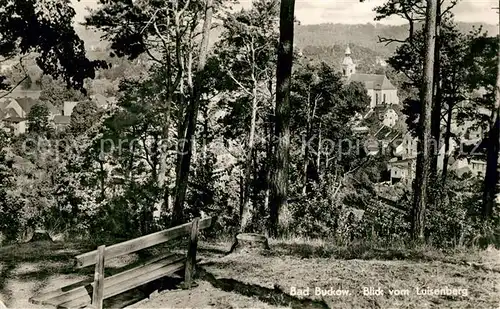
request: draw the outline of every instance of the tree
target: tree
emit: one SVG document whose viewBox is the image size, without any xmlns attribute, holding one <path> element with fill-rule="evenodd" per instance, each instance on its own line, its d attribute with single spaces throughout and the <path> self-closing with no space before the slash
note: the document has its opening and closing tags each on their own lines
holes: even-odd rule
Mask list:
<svg viewBox="0 0 500 309">
<path fill-rule="evenodd" d="M 75 32 L 73 25 L 75 14 L 70 2 L 65 0 L 26 0 L 18 1 L 0 0 L 0 8 L 0 31 L 2 35 L 0 39 L 0 62 L 14 59 L 19 55 L 27 55 L 31 53 L 37 53 L 36 61 L 42 72 L 56 77 L 61 76 L 68 86 L 83 89 L 84 79 L 89 78 L 94 78 L 96 69 L 107 66 L 104 61 L 92 61 L 86 58 L 84 43 Z M 22 84 L 28 75 L 18 83 Z"/>
<path fill-rule="evenodd" d="M 486 173 L 484 181 L 483 204 L 483 216 L 486 220 L 492 217 L 497 193 L 499 175 L 498 170 L 498 159 L 500 148 L 500 35 L 499 37 L 497 59 L 497 68 L 496 83 L 494 92 L 495 96 L 495 102 L 493 106 L 489 123 L 488 143 L 487 154 L 487 160 Z M 500 18 L 499 20 L 499 27 L 500 25 Z"/>
<path fill-rule="evenodd" d="M 93 101 L 81 101 L 76 105 L 71 114 L 70 127 L 71 132 L 77 135 L 85 133 L 89 129 L 93 126 L 100 117 L 99 110 L 97 104 Z"/>
<path fill-rule="evenodd" d="M 393 38 L 383 38 L 379 37 L 379 41 L 387 44 L 394 43 L 403 43 L 417 55 L 424 57 L 424 46 L 418 37 L 422 35 L 419 25 L 426 19 L 426 6 L 423 0 L 390 0 L 381 6 L 378 6 L 375 10 L 377 13 L 376 20 L 380 20 L 395 15 L 407 20 L 408 24 L 408 37 L 404 40 Z M 431 133 L 437 149 L 441 149 L 441 129 L 442 89 L 441 70 L 441 63 L 440 59 L 441 53 L 441 44 L 446 44 L 446 38 L 441 40 L 442 30 L 442 22 L 446 23 L 453 16 L 450 10 L 459 2 L 454 0 L 444 6 L 445 2 L 438 2 L 436 9 L 436 17 L 435 28 L 436 40 L 434 68 L 433 101 L 431 117 Z M 436 178 L 437 174 L 438 156 L 436 151 L 431 154 L 431 177 Z M 418 104 L 418 99 L 407 101 L 411 104 Z M 417 84 L 421 84 L 421 79 L 417 79 Z M 421 70 L 420 69 L 413 72 L 418 74 Z"/>
<path fill-rule="evenodd" d="M 180 137 L 183 141 L 180 155 L 178 156 L 175 191 L 176 189 L 175 200 L 173 210 L 173 219 L 174 223 L 179 223 L 183 221 L 184 216 L 183 211 L 191 164 L 193 139 L 195 134 L 200 102 L 202 93 L 201 92 L 203 80 L 202 79 L 207 57 L 211 25 L 212 25 L 212 19 L 214 0 L 206 0 L 204 9 L 205 14 L 202 32 L 202 39 L 200 47 L 199 56 L 194 85 L 188 85 L 190 89 L 190 99 L 186 114 L 184 119 L 184 123 L 180 130 L 181 134 Z"/>
<path fill-rule="evenodd" d="M 269 104 L 272 100 L 275 59 L 278 36 L 277 32 L 278 12 L 277 1 L 262 0 L 254 2 L 250 10 L 243 10 L 230 15 L 224 20 L 224 29 L 221 35 L 221 40 L 216 47 L 218 61 L 221 69 L 228 80 L 223 91 L 230 92 L 234 99 L 227 118 L 228 129 L 235 133 L 245 130 L 245 141 L 244 176 L 242 204 L 240 206 L 240 231 L 246 231 L 251 223 L 254 212 L 253 205 L 256 201 L 251 201 L 250 191 L 255 193 L 259 190 L 252 185 L 256 185 L 255 172 L 257 168 L 257 149 L 259 142 L 256 137 L 258 133 L 258 122 L 268 122 L 267 114 L 271 108 Z M 235 121 L 234 117 L 238 117 L 240 121 Z"/>
<path fill-rule="evenodd" d="M 294 16 L 294 12 L 295 0 L 281 0 L 280 13 L 280 35 L 278 51 L 277 69 L 275 124 L 274 133 L 276 144 L 274 167 L 274 173 L 271 186 L 270 221 L 270 234 L 274 236 L 278 235 L 279 230 L 288 232 L 289 214 L 288 204 L 289 160 L 290 134 L 289 123 L 290 125 L 290 92 L 292 72 L 293 56 Z"/>
<path fill-rule="evenodd" d="M 63 81 L 55 79 L 50 76 L 42 76 L 40 83 L 42 90 L 40 94 L 40 100 L 42 101 L 51 103 L 54 107 L 62 108 L 65 101 L 81 101 L 86 99 L 86 95 L 85 95 L 80 91 L 65 86 Z"/>
<path fill-rule="evenodd" d="M 431 119 L 433 96 L 433 86 L 435 47 L 436 18 L 437 0 L 427 0 L 425 34 L 426 34 L 423 82 L 420 94 L 422 105 L 419 121 L 421 129 L 421 133 L 418 140 L 418 148 L 416 178 L 415 184 L 413 208 L 412 231 L 414 239 L 424 240 L 425 216 L 425 209 L 427 201 L 427 191 L 430 169 L 430 157 L 431 123 Z"/>
<path fill-rule="evenodd" d="M 42 136 L 46 136 L 53 130 L 49 122 L 50 110 L 46 105 L 38 103 L 32 107 L 30 111 L 27 116 L 28 132 L 34 134 Z"/>
<path fill-rule="evenodd" d="M 354 146 L 350 141 L 356 140 L 351 129 L 352 120 L 357 113 L 365 114 L 370 103 L 370 99 L 363 84 L 353 82 L 344 84 L 340 73 L 323 63 L 317 66 L 309 64 L 297 68 L 293 78 L 291 93 L 291 131 L 294 136 L 301 136 L 303 145 L 291 145 L 302 150 L 302 161 L 297 160 L 298 156 L 294 156 L 293 165 L 301 165 L 301 183 L 302 195 L 307 198 L 315 186 L 324 186 L 328 183 L 336 187 L 342 186 L 340 179 L 351 170 L 358 166 L 365 157 L 353 150 Z M 328 136 L 327 142 L 323 143 L 321 136 Z M 329 183 L 328 178 L 333 175 L 335 179 Z M 331 145 L 328 141 L 333 141 L 339 145 Z"/>
<path fill-rule="evenodd" d="M 480 57 L 477 52 L 474 56 L 471 52 L 473 41 L 480 37 L 481 30 L 479 29 L 468 34 L 461 33 L 452 19 L 448 19 L 440 25 L 440 38 L 439 51 L 436 51 L 440 59 L 439 72 L 439 96 L 440 106 L 433 106 L 439 110 L 438 116 L 434 108 L 432 125 L 435 130 L 433 134 L 433 169 L 437 168 L 439 152 L 444 146 L 445 154 L 443 161 L 442 181 L 445 181 L 448 170 L 448 165 L 450 154 L 450 140 L 455 137 L 451 129 L 454 122 L 458 122 L 462 119 L 473 120 L 477 114 L 466 110 L 463 103 L 474 98 L 471 97 L 472 90 L 477 89 L 479 85 L 473 85 L 472 80 L 480 80 L 479 76 L 472 78 L 474 58 Z M 420 88 L 422 80 L 422 67 L 424 56 L 424 43 L 425 34 L 421 29 L 414 33 L 414 44 L 403 43 L 389 60 L 390 65 L 398 72 L 406 77 L 406 81 L 401 86 L 411 90 Z M 419 135 L 421 128 L 418 123 L 418 119 L 421 112 L 421 103 L 416 94 L 410 93 L 403 102 L 408 127 L 415 135 Z M 438 131 L 435 125 L 439 124 Z"/>
<path fill-rule="evenodd" d="M 106 37 L 111 43 L 111 48 L 116 56 L 134 59 L 143 54 L 147 55 L 152 72 L 157 72 L 163 76 L 163 81 L 157 80 L 159 87 L 156 93 L 158 117 L 162 120 L 160 167 L 158 173 L 158 184 L 162 188 L 164 199 L 163 205 L 165 212 L 171 211 L 168 202 L 171 195 L 169 183 L 170 167 L 168 163 L 168 154 L 172 147 L 172 141 L 176 136 L 178 141 L 184 141 L 180 153 L 186 154 L 177 156 L 175 187 L 176 198 L 173 207 L 174 221 L 182 220 L 185 195 L 187 187 L 192 153 L 190 149 L 196 126 L 200 93 L 198 93 L 196 83 L 201 83 L 199 76 L 192 77 L 204 68 L 209 42 L 208 33 L 211 27 L 211 17 L 221 4 L 221 1 L 211 1 L 206 2 L 185 0 L 183 1 L 106 1 L 86 18 L 86 25 L 95 27 L 104 31 Z M 180 119 L 177 129 L 177 136 L 172 134 L 172 115 L 177 115 Z M 204 17 L 201 45 L 197 39 L 199 24 Z M 186 108 L 185 101 L 189 102 Z"/>
</svg>

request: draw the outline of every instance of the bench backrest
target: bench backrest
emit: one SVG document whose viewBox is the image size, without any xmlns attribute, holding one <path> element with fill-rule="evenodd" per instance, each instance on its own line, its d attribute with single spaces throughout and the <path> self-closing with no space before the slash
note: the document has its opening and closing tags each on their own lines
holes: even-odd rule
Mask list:
<svg viewBox="0 0 500 309">
<path fill-rule="evenodd" d="M 104 253 L 106 260 L 123 255 L 132 253 L 144 249 L 181 237 L 189 235 L 192 227 L 192 221 L 178 226 L 140 237 L 106 247 Z M 96 250 L 76 256 L 75 259 L 75 267 L 81 268 L 97 264 L 96 263 L 97 250 Z M 213 217 L 209 217 L 199 220 L 198 230 L 209 228 L 215 221 Z"/>
</svg>

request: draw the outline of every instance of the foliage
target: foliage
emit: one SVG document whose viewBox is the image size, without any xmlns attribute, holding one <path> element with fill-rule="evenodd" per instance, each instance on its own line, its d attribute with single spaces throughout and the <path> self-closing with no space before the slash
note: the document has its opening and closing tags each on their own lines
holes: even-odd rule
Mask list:
<svg viewBox="0 0 500 309">
<path fill-rule="evenodd" d="M 31 0 L 15 1 L 1 0 L 0 5 L 1 9 L 0 16 L 0 32 L 2 36 L 0 40 L 0 55 L 8 59 L 19 54 L 39 53 L 36 59 L 37 64 L 44 73 L 57 77 L 61 76 L 68 85 L 82 89 L 85 78 L 94 78 L 96 68 L 107 66 L 103 61 L 92 61 L 86 58 L 84 43 L 78 36 L 73 27 L 74 10 L 69 2 L 64 0 Z"/>
<path fill-rule="evenodd" d="M 93 127 L 100 116 L 100 112 L 97 105 L 94 101 L 80 101 L 74 108 L 71 115 L 70 130 L 75 134 L 81 134 L 86 132 L 92 127 Z"/>
<path fill-rule="evenodd" d="M 44 75 L 39 82 L 39 83 L 42 90 L 40 94 L 40 101 L 48 102 L 55 106 L 55 107 L 62 108 L 65 101 L 72 101 L 74 102 L 84 100 L 86 97 L 81 91 L 66 87 L 62 81 L 49 76 Z"/>
<path fill-rule="evenodd" d="M 27 117 L 28 127 L 28 132 L 33 134 L 42 136 L 46 136 L 51 133 L 53 129 L 49 121 L 50 114 L 50 110 L 46 105 L 38 103 L 32 107 Z"/>
<path fill-rule="evenodd" d="M 426 231 L 431 244 L 442 247 L 471 245 L 475 237 L 481 234 L 483 223 L 479 215 L 481 207 L 480 199 L 481 193 L 481 183 L 476 179 L 469 179 L 463 180 L 452 176 L 445 184 L 435 185 L 430 188 L 430 196 L 440 202 L 431 204 L 426 215 L 428 224 Z"/>
<path fill-rule="evenodd" d="M 83 44 L 75 35 L 70 22 L 73 13 L 66 1 L 5 1 L 6 9 L 0 13 L 1 29 L 10 29 L 0 41 L 1 56 L 35 51 L 45 58 L 38 60 L 44 74 L 38 84 L 42 86 L 41 103 L 34 106 L 28 116 L 28 134 L 13 137 L 0 130 L 0 232 L 14 242 L 25 229 L 37 227 L 64 233 L 71 237 L 131 238 L 169 227 L 173 221 L 173 202 L 179 185 L 176 180 L 179 169 L 179 147 L 186 133 L 186 116 L 195 97 L 200 96 L 189 177 L 186 205 L 182 208 L 185 219 L 206 215 L 219 217 L 216 233 L 233 235 L 239 231 L 244 203 L 248 204 L 253 217 L 247 230 L 264 233 L 273 205 L 270 182 L 276 164 L 274 136 L 278 29 L 278 2 L 266 0 L 255 1 L 250 9 L 229 12 L 220 0 L 213 4 L 223 23 L 220 35 L 203 71 L 198 71 L 198 31 L 205 8 L 202 1 L 104 1 L 87 17 L 87 24 L 103 30 L 113 55 L 98 54 L 114 65 L 99 74 L 100 79 L 88 81 L 101 62 L 84 61 Z M 337 70 L 345 49 L 344 40 L 353 31 L 360 31 L 366 42 L 352 42 L 351 48 L 362 72 L 387 73 L 405 100 L 411 128 L 419 113 L 418 88 L 421 82 L 421 65 L 424 33 L 416 28 L 413 42 L 400 42 L 393 47 L 376 47 L 377 35 L 407 34 L 407 27 L 360 25 L 298 26 L 297 45 L 290 87 L 290 161 L 288 165 L 290 185 L 288 199 L 291 233 L 295 236 L 330 239 L 341 245 L 355 244 L 359 239 L 369 239 L 375 243 L 404 242 L 409 238 L 409 193 L 403 187 L 384 185 L 390 153 L 367 154 L 364 145 L 370 136 L 355 135 L 352 129 L 368 111 L 370 98 L 363 84 L 346 81 Z M 470 105 L 488 107 L 492 102 L 492 91 L 496 74 L 496 40 L 476 32 L 467 35 L 449 19 L 441 29 L 444 40 L 440 51 L 444 109 L 456 109 L 470 119 L 474 115 L 459 104 L 469 97 L 467 92 L 484 87 L 487 94 L 474 98 Z M 486 229 L 477 215 L 480 190 L 477 183 L 450 176 L 429 189 L 432 203 L 428 208 L 426 234 L 432 244 L 439 247 L 473 244 L 479 236 L 494 232 L 494 222 Z M 57 132 L 51 131 L 48 103 L 60 108 L 64 101 L 79 101 L 72 114 L 70 126 Z M 98 93 L 117 96 L 118 105 L 103 111 L 83 93 L 66 87 L 68 83 Z M 376 63 L 377 57 L 385 58 L 394 50 L 395 54 L 389 60 L 391 67 L 383 68 Z M 380 126 L 378 116 L 366 120 L 373 135 Z M 10 72 L 10 80 L 20 80 L 22 72 Z M 22 25 L 20 15 L 33 17 Z M 404 133 L 405 127 L 398 124 L 398 133 Z M 58 12 L 48 17 L 41 11 Z M 386 195 L 381 194 L 381 186 L 387 189 Z M 64 38 L 70 41 L 53 45 Z"/>
</svg>

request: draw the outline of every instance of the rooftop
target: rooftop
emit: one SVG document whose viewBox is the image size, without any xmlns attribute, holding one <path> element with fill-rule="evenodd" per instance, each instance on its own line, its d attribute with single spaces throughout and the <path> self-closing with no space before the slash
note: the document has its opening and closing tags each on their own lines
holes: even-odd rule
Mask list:
<svg viewBox="0 0 500 309">
<path fill-rule="evenodd" d="M 26 121 L 26 118 L 20 117 L 9 117 L 4 119 L 3 120 L 3 121 L 8 122 L 17 123 L 21 122 Z"/>
<path fill-rule="evenodd" d="M 55 115 L 53 121 L 55 124 L 70 124 L 71 118 L 70 116 L 59 115 Z"/>
<path fill-rule="evenodd" d="M 389 80 L 385 75 L 375 74 L 363 74 L 357 73 L 351 75 L 349 79 L 350 81 L 354 81 L 364 83 L 367 89 L 382 90 L 392 90 L 397 89 Z"/>
<path fill-rule="evenodd" d="M 26 114 L 28 114 L 33 106 L 37 104 L 38 103 L 35 99 L 27 97 L 22 97 L 24 98 L 16 98 L 16 100 L 21 108 L 23 109 Z"/>
</svg>

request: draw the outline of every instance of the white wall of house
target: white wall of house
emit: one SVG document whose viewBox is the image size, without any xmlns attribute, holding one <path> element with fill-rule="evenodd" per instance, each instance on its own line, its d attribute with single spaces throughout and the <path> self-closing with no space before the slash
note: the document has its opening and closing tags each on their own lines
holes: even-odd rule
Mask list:
<svg viewBox="0 0 500 309">
<path fill-rule="evenodd" d="M 383 98 L 385 94 L 386 99 L 386 101 L 385 99 L 386 104 L 392 104 L 396 105 L 399 104 L 399 100 L 396 89 L 392 89 L 388 90 L 383 90 L 382 95 Z"/>
<path fill-rule="evenodd" d="M 406 162 L 400 162 L 391 164 L 390 163 L 388 167 L 390 171 L 390 180 L 392 184 L 398 181 L 407 184 L 411 184 L 413 180 L 414 176 L 414 172 L 416 167 L 416 160 L 411 160 Z"/>
<path fill-rule="evenodd" d="M 367 89 L 367 93 L 368 95 L 371 99 L 370 104 L 370 108 L 374 108 L 376 105 L 375 97 L 374 92 L 374 90 L 372 89 Z"/>
<path fill-rule="evenodd" d="M 369 96 L 371 97 L 371 102 L 370 107 L 373 108 L 378 105 L 386 105 L 399 104 L 399 99 L 397 95 L 397 89 L 381 90 L 368 89 L 367 91 Z"/>
<path fill-rule="evenodd" d="M 470 167 L 472 172 L 475 176 L 482 177 L 485 175 L 486 171 L 486 162 L 481 160 L 470 160 Z"/>
<path fill-rule="evenodd" d="M 63 115 L 66 116 L 71 116 L 72 112 L 75 107 L 79 102 L 69 101 L 65 101 L 63 107 Z"/>
<path fill-rule="evenodd" d="M 416 157 L 417 153 L 417 146 L 418 142 L 416 138 L 412 137 L 410 133 L 407 133 L 403 138 L 401 143 L 400 145 L 396 147 L 396 154 L 397 156 L 401 156 L 403 159 Z"/>
<path fill-rule="evenodd" d="M 437 164 L 438 169 L 442 170 L 444 165 L 445 151 L 445 144 L 444 146 L 443 144 L 438 153 Z M 449 144 L 450 142 L 449 152 L 448 150 L 448 155 L 451 155 L 455 150 L 458 146 L 454 139 L 450 139 Z"/>
</svg>

